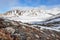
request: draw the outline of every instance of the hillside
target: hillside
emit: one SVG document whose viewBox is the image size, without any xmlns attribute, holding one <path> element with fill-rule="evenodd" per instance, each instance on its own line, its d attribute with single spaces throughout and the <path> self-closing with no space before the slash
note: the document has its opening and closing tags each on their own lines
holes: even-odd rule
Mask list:
<svg viewBox="0 0 60 40">
<path fill-rule="evenodd" d="M 58 8 L 54 8 L 46 10 L 48 9 L 42 9 L 36 8 L 38 9 L 34 8 L 31 8 L 33 9 L 16 9 L 10 10 L 4 13 L 5 14 L 0 14 L 0 40 L 60 40 L 60 9 Z M 52 10 L 53 10 L 53 11 L 52 12 Z"/>
<path fill-rule="evenodd" d="M 60 40 L 60 32 L 58 32 L 53 30 L 45 29 L 41 29 L 41 27 L 31 25 L 25 24 L 24 23 L 11 20 L 7 20 L 7 19 L 0 18 L 0 40 Z"/>
</svg>

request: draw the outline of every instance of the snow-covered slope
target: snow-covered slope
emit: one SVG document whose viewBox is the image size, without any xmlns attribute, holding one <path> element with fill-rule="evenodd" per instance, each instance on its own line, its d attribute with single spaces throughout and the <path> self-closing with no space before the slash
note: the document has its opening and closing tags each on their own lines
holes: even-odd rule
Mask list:
<svg viewBox="0 0 60 40">
<path fill-rule="evenodd" d="M 17 9 L 11 10 L 7 12 L 0 17 L 2 17 L 6 19 L 17 21 L 20 21 L 24 23 L 35 24 L 33 25 L 37 24 L 35 25 L 44 29 L 55 30 L 56 31 L 60 31 L 59 29 L 60 27 L 60 22 L 59 24 L 60 20 L 60 9 L 58 8 L 53 8 L 48 10 L 46 9 L 37 9 L 34 8 L 30 9 Z"/>
<path fill-rule="evenodd" d="M 30 8 L 28 9 L 14 9 L 6 12 L 2 17 L 12 20 L 19 21 L 26 23 L 29 23 L 37 21 L 44 21 L 48 19 L 55 18 L 53 17 L 60 14 L 60 8 L 56 8 L 48 9 L 34 8 Z"/>
<path fill-rule="evenodd" d="M 40 9 L 39 8 L 35 9 L 37 8 L 33 8 L 31 9 L 14 9 L 5 13 L 3 16 L 5 18 L 12 20 L 20 21 L 25 22 L 26 22 L 39 21 L 43 21 L 51 17 L 52 16 L 56 15 L 52 13 L 54 12 L 50 13 L 52 12 L 49 12 L 53 10 Z M 56 11 L 58 12 L 57 9 Z M 54 8 L 54 10 L 55 10 L 55 9 Z M 59 10 L 59 12 L 60 12 L 60 11 Z"/>
</svg>

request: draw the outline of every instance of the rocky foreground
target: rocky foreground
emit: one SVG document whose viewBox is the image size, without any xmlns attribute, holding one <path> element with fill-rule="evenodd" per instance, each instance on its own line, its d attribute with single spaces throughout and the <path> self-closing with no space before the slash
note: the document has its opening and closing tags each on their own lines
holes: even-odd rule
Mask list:
<svg viewBox="0 0 60 40">
<path fill-rule="evenodd" d="M 43 30 L 39 27 L 37 25 L 37 27 L 26 24 L 24 24 L 24 23 L 11 20 L 0 18 L 0 40 L 60 40 L 60 32 L 55 31 L 53 30 L 43 29 Z"/>
</svg>

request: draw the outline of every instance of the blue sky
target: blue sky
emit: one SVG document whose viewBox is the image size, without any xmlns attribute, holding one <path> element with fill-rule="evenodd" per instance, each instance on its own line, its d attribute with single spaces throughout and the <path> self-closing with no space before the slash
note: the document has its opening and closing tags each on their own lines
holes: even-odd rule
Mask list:
<svg viewBox="0 0 60 40">
<path fill-rule="evenodd" d="M 38 7 L 43 5 L 44 6 L 50 7 L 51 6 L 60 6 L 60 0 L 0 0 L 0 13 L 4 12 L 14 7 Z"/>
</svg>

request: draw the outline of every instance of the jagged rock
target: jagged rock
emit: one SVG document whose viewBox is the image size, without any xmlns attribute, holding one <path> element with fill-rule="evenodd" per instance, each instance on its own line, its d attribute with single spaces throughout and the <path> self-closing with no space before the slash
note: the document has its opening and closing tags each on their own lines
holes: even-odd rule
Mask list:
<svg viewBox="0 0 60 40">
<path fill-rule="evenodd" d="M 0 40 L 13 40 L 13 39 L 9 33 L 7 32 L 5 32 L 5 30 L 0 29 Z"/>
<path fill-rule="evenodd" d="M 5 28 L 7 32 L 8 30 L 8 32 L 13 34 L 15 31 L 16 30 L 11 27 L 6 27 L 7 28 Z"/>
</svg>

